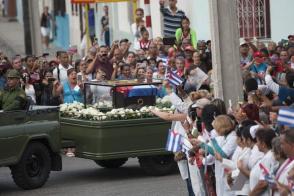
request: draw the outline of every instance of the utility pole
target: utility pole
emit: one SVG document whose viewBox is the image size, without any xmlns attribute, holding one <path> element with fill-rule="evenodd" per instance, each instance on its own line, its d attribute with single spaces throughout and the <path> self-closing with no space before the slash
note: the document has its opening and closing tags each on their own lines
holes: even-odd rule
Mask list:
<svg viewBox="0 0 294 196">
<path fill-rule="evenodd" d="M 238 21 L 237 12 L 237 4 L 235 0 L 209 0 L 210 12 L 210 20 L 212 39 L 212 51 L 213 71 L 214 93 L 215 97 L 220 98 L 224 100 L 227 106 L 229 106 L 229 100 L 231 100 L 232 104 L 236 104 L 242 97 L 242 79 L 240 66 L 239 39 Z"/>
<path fill-rule="evenodd" d="M 39 4 L 39 0 L 24 0 L 22 1 L 23 5 L 23 14 L 24 28 L 25 46 L 25 50 L 26 54 L 42 55 L 42 45 L 41 40 L 40 23 Z"/>
</svg>

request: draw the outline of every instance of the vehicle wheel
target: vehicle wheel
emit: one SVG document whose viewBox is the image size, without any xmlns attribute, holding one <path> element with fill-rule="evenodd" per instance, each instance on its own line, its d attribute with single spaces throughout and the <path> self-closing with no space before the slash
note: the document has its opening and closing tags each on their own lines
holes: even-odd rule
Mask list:
<svg viewBox="0 0 294 196">
<path fill-rule="evenodd" d="M 118 168 L 122 166 L 124 164 L 125 164 L 128 159 L 126 158 L 122 159 L 118 159 L 104 160 L 94 160 L 96 163 L 97 164 L 102 167 L 112 169 Z"/>
<path fill-rule="evenodd" d="M 144 170 L 147 174 L 155 176 L 160 176 L 169 174 L 173 172 L 177 167 L 176 168 L 176 163 L 174 160 L 173 155 L 159 155 L 157 156 L 151 156 L 143 157 L 139 157 L 139 161 L 140 165 Z"/>
<path fill-rule="evenodd" d="M 51 159 L 50 154 L 46 146 L 41 143 L 34 142 L 34 143 L 29 144 L 25 150 L 20 160 L 17 164 L 10 167 L 12 176 L 15 183 L 20 187 L 27 190 L 32 189 L 38 188 L 44 185 L 48 178 L 51 170 Z"/>
</svg>

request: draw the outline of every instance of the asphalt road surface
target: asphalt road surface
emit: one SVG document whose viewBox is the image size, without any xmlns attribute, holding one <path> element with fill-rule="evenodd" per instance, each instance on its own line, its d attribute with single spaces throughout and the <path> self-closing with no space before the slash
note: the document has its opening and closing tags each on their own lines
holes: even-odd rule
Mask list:
<svg viewBox="0 0 294 196">
<path fill-rule="evenodd" d="M 0 168 L 0 196 L 46 196 L 52 195 L 57 196 L 74 196 L 78 195 L 87 196 L 144 196 L 186 196 L 187 194 L 185 184 L 178 173 L 173 174 L 161 177 L 157 177 L 147 176 L 139 166 L 137 159 L 129 159 L 127 163 L 121 168 L 112 170 L 102 168 L 98 166 L 92 161 L 83 159 L 63 157 L 63 171 L 59 172 L 51 172 L 50 178 L 44 186 L 35 190 L 25 191 L 17 187 L 12 180 L 9 168 Z"/>
</svg>

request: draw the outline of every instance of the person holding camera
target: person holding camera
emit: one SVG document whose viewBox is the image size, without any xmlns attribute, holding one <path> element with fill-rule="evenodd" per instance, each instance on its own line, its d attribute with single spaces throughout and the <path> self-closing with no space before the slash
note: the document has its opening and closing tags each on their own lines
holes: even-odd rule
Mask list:
<svg viewBox="0 0 294 196">
<path fill-rule="evenodd" d="M 105 70 L 106 75 L 106 79 L 109 80 L 111 79 L 113 72 L 114 69 L 110 59 L 108 55 L 108 53 L 109 51 L 107 46 L 100 46 L 100 47 L 96 56 L 93 60 L 88 66 L 86 72 L 86 74 L 89 74 L 97 72 L 98 69 L 101 68 L 104 70 Z"/>
<path fill-rule="evenodd" d="M 41 84 L 42 88 L 41 105 L 57 106 L 61 103 L 60 100 L 59 96 L 54 97 L 53 94 L 53 84 L 56 80 L 53 76 L 53 72 L 49 70 L 48 70 L 44 72 L 44 74 L 43 79 Z"/>
</svg>

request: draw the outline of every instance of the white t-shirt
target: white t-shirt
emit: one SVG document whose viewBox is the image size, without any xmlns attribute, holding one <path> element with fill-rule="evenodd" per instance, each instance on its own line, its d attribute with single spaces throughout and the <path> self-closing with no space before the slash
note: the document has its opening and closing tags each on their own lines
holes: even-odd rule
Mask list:
<svg viewBox="0 0 294 196">
<path fill-rule="evenodd" d="M 60 79 L 60 83 L 63 84 L 66 82 L 67 82 L 68 77 L 67 76 L 67 70 L 73 68 L 71 65 L 68 65 L 68 68 L 63 67 L 60 63 L 58 66 L 59 70 L 59 74 L 58 74 L 58 70 L 56 67 L 53 71 L 53 77 L 57 79 Z M 59 75 L 59 78 L 58 76 Z"/>
</svg>

